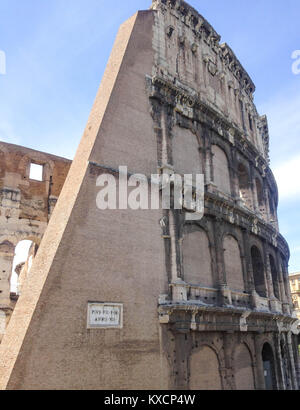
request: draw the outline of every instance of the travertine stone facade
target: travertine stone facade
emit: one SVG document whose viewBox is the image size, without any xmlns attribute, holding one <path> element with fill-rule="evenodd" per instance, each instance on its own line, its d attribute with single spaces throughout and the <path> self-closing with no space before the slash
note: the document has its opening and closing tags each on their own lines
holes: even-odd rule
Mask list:
<svg viewBox="0 0 300 410">
<path fill-rule="evenodd" d="M 289 276 L 291 291 L 294 308 L 298 318 L 300 321 L 300 272 L 296 273 L 294 273 Z"/>
<path fill-rule="evenodd" d="M 4 330 L 12 312 L 15 302 L 15 295 L 10 296 L 10 282 L 16 245 L 23 240 L 31 240 L 39 245 L 63 185 L 71 164 L 69 160 L 11 144 L 0 142 L 0 306 L 2 322 L 0 328 Z M 43 169 L 42 181 L 30 179 L 30 170 L 31 164 L 41 165 Z M 0 340 L 3 334 L 0 330 Z"/>
<path fill-rule="evenodd" d="M 137 13 L 121 27 L 82 140 L 47 229 L 0 348 L 0 386 L 4 389 L 34 389 L 41 388 L 82 389 L 298 389 L 297 330 L 288 277 L 289 247 L 278 231 L 277 211 L 278 199 L 277 186 L 269 166 L 269 140 L 267 118 L 258 114 L 253 102 L 254 84 L 228 45 L 220 43 L 220 36 L 198 12 L 181 0 L 154 0 L 150 10 Z M 128 165 L 128 173 L 202 173 L 205 177 L 205 214 L 203 218 L 192 222 L 188 212 L 176 210 L 100 210 L 96 208 L 97 177 L 108 172 L 117 177 L 119 165 Z M 86 320 L 88 302 L 98 302 L 123 304 L 124 317 L 122 329 L 89 329 Z"/>
</svg>

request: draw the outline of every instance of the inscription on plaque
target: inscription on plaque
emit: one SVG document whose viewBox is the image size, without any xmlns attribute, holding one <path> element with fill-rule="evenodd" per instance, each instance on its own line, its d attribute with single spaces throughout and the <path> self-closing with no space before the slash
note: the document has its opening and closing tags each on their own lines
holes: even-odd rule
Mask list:
<svg viewBox="0 0 300 410">
<path fill-rule="evenodd" d="M 113 328 L 119 329 L 123 327 L 123 304 L 107 303 L 88 303 L 88 329 L 95 329 L 100 328 L 104 329 Z"/>
</svg>

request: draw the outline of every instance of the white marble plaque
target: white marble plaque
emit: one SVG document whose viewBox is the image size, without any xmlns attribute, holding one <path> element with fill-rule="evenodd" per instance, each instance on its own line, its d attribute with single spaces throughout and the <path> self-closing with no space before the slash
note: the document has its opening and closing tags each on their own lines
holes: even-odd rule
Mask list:
<svg viewBox="0 0 300 410">
<path fill-rule="evenodd" d="M 123 305 L 114 303 L 100 303 L 92 302 L 88 304 L 88 312 L 87 325 L 88 329 L 106 329 L 110 328 L 121 329 L 123 326 Z"/>
</svg>

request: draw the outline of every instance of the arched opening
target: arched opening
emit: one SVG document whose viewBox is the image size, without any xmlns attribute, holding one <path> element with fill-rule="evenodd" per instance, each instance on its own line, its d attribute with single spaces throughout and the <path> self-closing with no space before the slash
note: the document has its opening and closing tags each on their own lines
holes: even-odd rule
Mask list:
<svg viewBox="0 0 300 410">
<path fill-rule="evenodd" d="M 186 226 L 182 247 L 184 274 L 184 279 L 187 283 L 209 287 L 213 287 L 214 283 L 213 283 L 211 263 L 211 256 L 209 242 L 206 232 L 202 229 L 199 228 L 195 231 L 189 232 Z"/>
<path fill-rule="evenodd" d="M 227 285 L 233 290 L 240 291 L 244 291 L 245 287 L 243 275 L 243 270 L 242 266 L 241 255 L 238 241 L 231 235 L 225 236 L 223 245 L 224 251 L 224 258 L 226 275 Z"/>
<path fill-rule="evenodd" d="M 213 349 L 207 346 L 203 346 L 201 349 L 191 355 L 190 360 L 190 390 L 222 390 L 222 386 L 220 374 L 220 370 L 219 361 L 217 356 Z"/>
<path fill-rule="evenodd" d="M 266 287 L 264 273 L 264 266 L 263 261 L 260 250 L 255 246 L 254 245 L 251 249 L 251 257 L 253 272 L 254 281 L 255 289 L 258 295 L 262 297 L 266 297 L 267 296 L 266 291 Z"/>
<path fill-rule="evenodd" d="M 266 390 L 276 390 L 277 388 L 275 369 L 274 357 L 273 352 L 271 346 L 267 343 L 265 343 L 263 347 L 262 354 L 263 367 L 264 371 L 265 386 Z"/>
<path fill-rule="evenodd" d="M 250 181 L 248 172 L 246 168 L 243 164 L 240 163 L 238 167 L 238 173 L 239 189 L 239 193 L 240 197 L 244 204 L 244 205 L 250 209 L 253 209 L 253 205 L 252 201 L 251 190 Z"/>
<path fill-rule="evenodd" d="M 235 381 L 237 390 L 255 390 L 252 362 L 251 356 L 248 348 L 245 344 L 241 344 L 236 348 L 234 356 L 235 370 Z"/>
<path fill-rule="evenodd" d="M 10 284 L 11 288 L 10 289 L 11 297 L 13 300 L 18 298 L 21 293 L 23 284 L 26 279 L 27 275 L 31 269 L 32 263 L 38 249 L 38 245 L 30 240 L 21 240 L 17 245 L 15 249 L 15 254 L 13 262 L 13 266 L 11 276 Z"/>
<path fill-rule="evenodd" d="M 271 270 L 272 279 L 274 292 L 275 297 L 279 300 L 280 300 L 280 296 L 279 283 L 277 265 L 276 267 L 275 261 L 272 255 L 269 255 L 270 266 Z"/>
<path fill-rule="evenodd" d="M 216 145 L 212 145 L 213 162 L 213 166 L 214 184 L 217 186 L 218 190 L 228 195 L 231 195 L 230 175 L 229 172 L 228 160 L 224 151 Z"/>
</svg>

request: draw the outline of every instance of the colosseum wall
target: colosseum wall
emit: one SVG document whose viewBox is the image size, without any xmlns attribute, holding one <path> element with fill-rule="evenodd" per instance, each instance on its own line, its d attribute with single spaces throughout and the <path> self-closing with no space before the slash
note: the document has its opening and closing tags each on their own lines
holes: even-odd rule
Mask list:
<svg viewBox="0 0 300 410">
<path fill-rule="evenodd" d="M 69 160 L 16 145 L 0 142 L 0 290 L 1 330 L 0 335 L 1 339 L 16 302 L 18 295 L 11 294 L 11 279 L 15 249 L 18 243 L 24 240 L 30 240 L 39 245 L 48 224 L 49 220 L 62 188 L 71 164 Z M 40 165 L 42 173 L 41 180 L 32 179 L 30 174 L 31 170 L 31 164 Z"/>
</svg>

